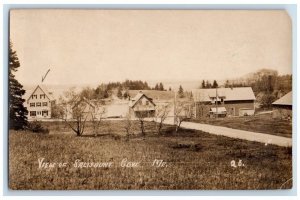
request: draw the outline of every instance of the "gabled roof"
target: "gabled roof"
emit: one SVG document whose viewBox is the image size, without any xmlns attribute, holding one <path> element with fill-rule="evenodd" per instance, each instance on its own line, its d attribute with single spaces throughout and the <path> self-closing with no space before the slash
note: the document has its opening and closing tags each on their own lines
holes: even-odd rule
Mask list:
<svg viewBox="0 0 300 200">
<path fill-rule="evenodd" d="M 271 104 L 276 105 L 292 105 L 292 91 L 288 93 L 279 99 L 277 100 L 273 103 Z"/>
<path fill-rule="evenodd" d="M 50 101 L 54 101 L 55 99 L 51 93 L 50 93 L 45 85 L 37 85 L 37 87 L 32 91 L 34 92 L 28 93 L 31 95 L 27 96 L 27 101 L 29 100 L 32 95 L 32 93 L 33 95 L 38 88 L 39 88 L 43 91 L 46 96 Z"/>
<path fill-rule="evenodd" d="M 131 97 L 134 97 L 141 92 L 147 96 L 148 97 L 152 99 L 154 100 L 152 101 L 169 101 L 174 99 L 174 92 L 172 91 L 167 91 L 151 90 L 129 90 L 128 92 Z"/>
<path fill-rule="evenodd" d="M 215 88 L 205 89 L 196 89 L 192 90 L 194 101 L 199 102 L 207 102 L 212 100 L 212 98 L 216 98 L 216 93 L 217 93 L 219 98 L 222 97 L 224 97 L 224 101 L 231 101 L 250 100 L 254 100 L 256 99 L 252 89 L 251 87 L 238 87 L 236 88 L 219 88 L 216 90 Z"/>
<path fill-rule="evenodd" d="M 84 102 L 94 108 L 95 108 L 95 104 L 91 101 L 86 99 L 87 98 L 80 98 L 78 99 L 77 97 L 78 100 L 74 105 L 72 108 L 73 108 L 79 105 L 80 103 Z"/>
<path fill-rule="evenodd" d="M 152 100 L 153 99 L 151 99 L 145 95 L 145 94 L 140 91 L 134 98 L 133 97 L 129 103 L 129 106 L 132 107 L 134 107 L 137 102 L 143 97 L 147 98 L 147 100 L 155 106 L 156 106 Z"/>
</svg>

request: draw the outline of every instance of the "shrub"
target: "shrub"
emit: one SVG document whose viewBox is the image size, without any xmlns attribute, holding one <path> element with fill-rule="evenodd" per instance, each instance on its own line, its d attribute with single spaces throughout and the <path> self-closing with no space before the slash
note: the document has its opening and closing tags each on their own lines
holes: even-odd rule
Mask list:
<svg viewBox="0 0 300 200">
<path fill-rule="evenodd" d="M 177 142 L 179 143 L 171 144 L 171 148 L 176 149 L 189 149 L 193 151 L 202 151 L 203 147 L 200 143 L 196 143 L 196 144 L 192 142 Z"/>
<path fill-rule="evenodd" d="M 28 130 L 29 130 L 35 133 L 49 134 L 49 129 L 44 127 L 43 126 L 41 122 L 37 121 L 32 121 L 34 122 L 30 122 L 28 126 Z"/>
</svg>

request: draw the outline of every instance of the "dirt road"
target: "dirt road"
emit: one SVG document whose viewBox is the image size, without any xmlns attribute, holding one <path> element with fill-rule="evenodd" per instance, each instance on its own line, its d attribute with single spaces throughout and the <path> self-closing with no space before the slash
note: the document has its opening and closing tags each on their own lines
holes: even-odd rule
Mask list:
<svg viewBox="0 0 300 200">
<path fill-rule="evenodd" d="M 247 131 L 235 129 L 224 127 L 212 125 L 196 123 L 194 122 L 182 122 L 181 127 L 183 128 L 199 130 L 212 134 L 219 135 L 221 135 L 233 138 L 243 139 L 251 141 L 255 141 L 263 143 L 266 145 L 271 144 L 288 147 L 288 146 L 292 146 L 292 138 L 288 138 L 262 133 Z M 171 124 L 175 123 L 173 118 L 170 118 L 165 121 L 166 124 Z"/>
</svg>

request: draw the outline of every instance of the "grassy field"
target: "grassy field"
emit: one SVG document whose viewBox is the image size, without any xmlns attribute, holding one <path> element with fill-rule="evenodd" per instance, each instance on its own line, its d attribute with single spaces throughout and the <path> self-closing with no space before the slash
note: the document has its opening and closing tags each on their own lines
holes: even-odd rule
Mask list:
<svg viewBox="0 0 300 200">
<path fill-rule="evenodd" d="M 191 120 L 194 122 L 204 123 L 209 124 L 231 128 L 249 131 L 258 132 L 287 137 L 291 138 L 292 136 L 292 125 L 291 121 L 284 120 L 278 119 L 273 119 L 271 115 L 272 114 L 261 114 L 263 115 L 259 115 L 240 117 L 230 117 L 214 119 L 206 118 L 208 119 Z"/>
<path fill-rule="evenodd" d="M 193 130 L 181 130 L 176 135 L 171 126 L 165 127 L 163 131 L 164 135 L 158 136 L 153 131 L 153 124 L 147 123 L 147 133 L 145 138 L 138 135 L 138 128 L 135 128 L 135 135 L 131 136 L 129 141 L 125 140 L 122 121 L 107 121 L 103 124 L 99 137 L 94 137 L 87 128 L 86 136 L 76 137 L 63 123 L 45 123 L 50 129 L 50 134 L 43 135 L 22 131 L 10 131 L 9 136 L 9 185 L 10 189 L 36 190 L 47 189 L 51 190 L 76 189 L 102 190 L 107 189 L 267 189 L 292 188 L 292 182 L 288 181 L 292 176 L 292 159 L 291 148 L 287 148 L 246 141 L 213 135 Z M 72 165 L 78 159 L 87 162 L 113 162 L 112 167 L 96 168 L 76 168 Z M 48 162 L 63 162 L 67 163 L 66 167 L 56 167 L 45 169 L 39 169 L 38 158 L 44 158 Z M 140 162 L 139 167 L 132 168 L 119 166 L 124 157 L 129 161 Z M 156 167 L 151 164 L 156 159 L 160 159 L 166 162 L 167 166 L 163 167 Z M 230 163 L 234 160 L 237 164 L 241 159 L 243 166 L 232 167 Z"/>
</svg>

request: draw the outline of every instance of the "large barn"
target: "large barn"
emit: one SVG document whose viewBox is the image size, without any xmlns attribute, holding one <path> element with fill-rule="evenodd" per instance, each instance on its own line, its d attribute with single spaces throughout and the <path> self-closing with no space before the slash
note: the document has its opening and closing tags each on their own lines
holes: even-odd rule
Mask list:
<svg viewBox="0 0 300 200">
<path fill-rule="evenodd" d="M 195 110 L 194 117 L 199 118 L 217 116 L 221 117 L 230 116 L 237 116 L 254 115 L 255 108 L 254 103 L 256 98 L 251 87 L 239 87 L 237 88 L 220 88 L 200 89 L 196 89 L 192 90 L 193 97 L 195 104 Z"/>
</svg>

